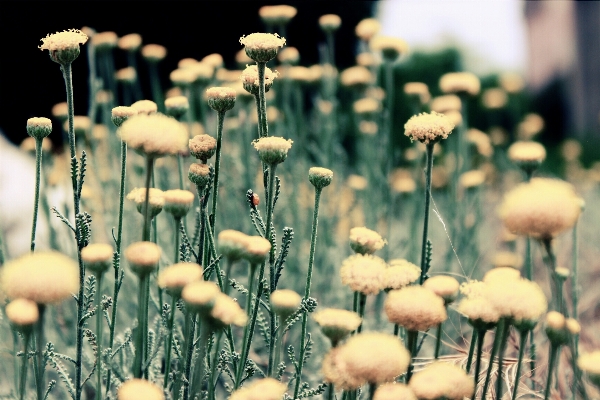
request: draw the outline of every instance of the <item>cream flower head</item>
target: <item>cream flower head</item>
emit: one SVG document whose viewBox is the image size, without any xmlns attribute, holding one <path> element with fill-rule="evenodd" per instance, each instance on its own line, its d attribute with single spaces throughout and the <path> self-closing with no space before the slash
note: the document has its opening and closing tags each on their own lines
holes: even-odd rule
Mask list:
<svg viewBox="0 0 600 400">
<path fill-rule="evenodd" d="M 386 36 L 376 36 L 370 40 L 369 44 L 370 48 L 374 51 L 381 51 L 384 59 L 393 61 L 397 59 L 400 55 L 407 53 L 409 48 L 407 43 L 403 40 L 398 38 Z"/>
<path fill-rule="evenodd" d="M 480 90 L 480 83 L 479 78 L 472 73 L 468 72 L 455 72 L 451 73 L 447 73 L 442 76 L 439 83 L 440 89 L 445 93 L 467 93 L 471 95 L 477 95 Z"/>
<path fill-rule="evenodd" d="M 81 250 L 81 257 L 86 266 L 86 270 L 96 273 L 102 273 L 108 270 L 112 265 L 113 253 L 114 251 L 111 245 L 104 243 L 93 243 L 95 244 L 90 244 Z"/>
<path fill-rule="evenodd" d="M 384 260 L 376 256 L 356 254 L 343 261 L 340 271 L 341 280 L 344 285 L 348 285 L 353 291 L 358 291 L 364 294 L 376 294 L 384 288 L 384 276 L 387 265 Z"/>
<path fill-rule="evenodd" d="M 41 39 L 43 45 L 37 46 L 42 50 L 49 50 L 50 58 L 54 61 L 62 65 L 69 64 L 77 58 L 80 53 L 80 46 L 86 43 L 88 39 L 88 35 L 77 29 L 69 29 L 69 30 L 53 34 L 49 34 L 44 38 Z"/>
<path fill-rule="evenodd" d="M 163 208 L 167 212 L 171 214 L 176 218 L 183 218 L 189 211 L 193 204 L 195 197 L 193 193 L 187 190 L 174 189 L 163 192 L 164 204 Z"/>
<path fill-rule="evenodd" d="M 158 275 L 157 283 L 160 288 L 166 289 L 169 294 L 178 298 L 181 297 L 181 293 L 184 287 L 188 284 L 200 280 L 203 274 L 203 268 L 198 264 L 186 262 L 180 262 L 182 263 L 177 263 L 162 269 Z"/>
<path fill-rule="evenodd" d="M 259 16 L 266 24 L 271 25 L 284 25 L 288 23 L 297 14 L 297 10 L 295 7 L 288 5 L 272 5 L 268 6 L 262 6 L 259 10 Z"/>
<path fill-rule="evenodd" d="M 425 369 L 416 373 L 409 382 L 409 386 L 420 400 L 436 400 L 440 399 L 455 400 L 461 400 L 466 397 L 470 398 L 473 394 L 475 389 L 473 379 L 468 376 L 460 367 L 444 362 L 438 361 L 428 365 Z"/>
<path fill-rule="evenodd" d="M 270 298 L 270 303 L 272 308 L 275 313 L 281 317 L 281 322 L 285 321 L 285 319 L 296 311 L 300 305 L 302 301 L 302 297 L 296 292 L 292 290 L 288 289 L 277 289 L 271 293 Z"/>
<path fill-rule="evenodd" d="M 245 51 L 248 56 L 256 62 L 265 63 L 271 60 L 277 55 L 278 49 L 284 46 L 286 42 L 285 38 L 280 37 L 278 34 L 264 33 L 253 33 L 246 36 L 242 36 L 240 39 L 240 43 L 245 46 Z"/>
<path fill-rule="evenodd" d="M 161 212 L 163 207 L 165 203 L 164 197 L 164 193 L 161 189 L 151 188 L 149 190 L 148 202 L 150 218 L 153 218 Z M 129 200 L 135 202 L 138 212 L 145 216 L 144 204 L 145 206 L 146 192 L 146 188 L 135 188 L 125 197 Z"/>
<path fill-rule="evenodd" d="M 22 298 L 31 300 L 39 304 L 54 304 L 71 297 L 71 293 L 76 293 L 79 289 L 79 270 L 76 261 L 67 256 L 55 251 L 42 251 L 22 256 L 7 262 L 3 267 L 0 277 L 1 291 L 10 299 Z"/>
<path fill-rule="evenodd" d="M 241 327 L 246 325 L 248 318 L 245 311 L 241 309 L 237 301 L 223 293 L 218 292 L 214 300 L 214 304 L 210 312 L 210 315 L 213 320 L 212 322 L 222 326 L 235 325 Z"/>
<path fill-rule="evenodd" d="M 431 290 L 437 295 L 444 299 L 445 304 L 451 303 L 457 298 L 459 291 L 460 284 L 454 277 L 443 275 L 437 275 L 428 279 L 424 282 L 423 287 Z"/>
<path fill-rule="evenodd" d="M 333 346 L 335 347 L 339 341 L 357 329 L 362 324 L 362 318 L 355 312 L 341 309 L 325 308 L 314 313 L 313 317 L 316 323 L 320 326 L 323 333 L 326 336 L 331 340 Z"/>
<path fill-rule="evenodd" d="M 500 318 L 500 314 L 495 308 L 493 304 L 485 297 L 477 297 L 465 298 L 458 303 L 457 311 L 469 319 L 469 321 L 476 329 L 481 328 L 489 328 L 489 326 L 497 323 Z"/>
<path fill-rule="evenodd" d="M 522 168 L 525 167 L 537 167 L 546 159 L 546 151 L 544 146 L 538 142 L 528 141 L 517 141 L 508 148 L 508 155 L 509 159 Z"/>
<path fill-rule="evenodd" d="M 18 298 L 6 305 L 5 312 L 7 318 L 13 327 L 21 331 L 26 331 L 31 330 L 32 326 L 39 320 L 39 312 L 37 304 L 34 301 L 22 298 Z"/>
<path fill-rule="evenodd" d="M 281 400 L 285 393 L 287 388 L 287 385 L 273 378 L 264 378 L 252 382 L 241 388 L 233 392 L 229 400 Z"/>
<path fill-rule="evenodd" d="M 127 261 L 128 261 L 133 272 L 140 276 L 145 276 L 157 269 L 161 254 L 161 250 L 159 246 L 154 243 L 146 241 L 139 241 L 141 242 L 136 242 L 130 245 L 125 249 L 124 256 Z"/>
<path fill-rule="evenodd" d="M 389 321 L 404 327 L 411 331 L 424 331 L 430 328 L 438 325 L 447 319 L 446 309 L 444 305 L 444 300 L 429 289 L 419 286 L 410 286 L 399 290 L 393 290 L 389 292 L 385 302 L 385 311 Z"/>
<path fill-rule="evenodd" d="M 533 329 L 539 320 L 547 311 L 548 303 L 545 295 L 537 283 L 524 279 L 509 279 L 507 280 L 498 280 L 488 284 L 488 291 L 486 296 L 494 307 L 502 317 L 508 317 L 512 319 L 514 324 L 518 329 L 527 330 Z"/>
<path fill-rule="evenodd" d="M 386 383 L 379 386 L 375 392 L 372 400 L 418 400 L 411 388 L 404 384 L 400 383 Z"/>
<path fill-rule="evenodd" d="M 282 163 L 287 157 L 287 152 L 291 149 L 293 141 L 290 139 L 285 139 L 281 137 L 263 137 L 252 142 L 253 147 L 258 151 L 260 159 L 265 163 L 271 165 Z"/>
<path fill-rule="evenodd" d="M 362 20 L 357 24 L 355 28 L 355 32 L 356 36 L 365 41 L 368 41 L 379 32 L 381 28 L 381 24 L 374 18 L 367 18 Z"/>
<path fill-rule="evenodd" d="M 349 241 L 350 239 L 350 246 L 356 253 L 365 255 L 366 254 L 372 254 L 384 247 L 387 242 L 376 232 L 365 227 L 355 227 L 350 230 Z"/>
<path fill-rule="evenodd" d="M 430 103 L 430 110 L 440 113 L 446 113 L 450 111 L 460 111 L 462 108 L 462 104 L 461 100 L 457 95 L 453 94 L 448 94 L 446 95 L 438 96 L 432 99 Z"/>
<path fill-rule="evenodd" d="M 259 90 L 259 83 L 258 70 L 256 65 L 248 65 L 243 71 L 240 77 L 243 86 L 246 91 L 252 94 L 257 95 Z M 274 79 L 278 77 L 279 75 L 277 71 L 273 71 L 269 68 L 265 66 L 265 73 L 264 77 L 265 83 L 265 92 L 269 91 L 273 84 Z"/>
<path fill-rule="evenodd" d="M 247 239 L 248 240 L 249 236 L 239 231 L 229 229 L 218 232 L 217 243 L 218 251 L 231 261 L 236 261 L 242 258 L 245 252 Z"/>
<path fill-rule="evenodd" d="M 410 284 L 415 282 L 420 278 L 421 270 L 418 266 L 404 259 L 394 259 L 389 261 L 389 265 L 386 269 L 384 275 L 384 289 L 400 289 Z"/>
<path fill-rule="evenodd" d="M 434 112 L 431 113 L 423 113 L 414 116 L 409 119 L 404 126 L 405 130 L 405 136 L 408 136 L 412 140 L 418 140 L 425 144 L 434 143 L 442 139 L 446 139 L 455 127 L 450 120 L 445 115 Z"/>
<path fill-rule="evenodd" d="M 130 118 L 122 124 L 118 132 L 119 136 L 130 147 L 144 153 L 149 156 L 154 157 L 158 157 L 171 154 L 175 155 L 184 149 L 188 140 L 188 133 L 186 127 L 174 119 L 161 114 L 154 114 L 152 115 L 137 115 Z"/>
<path fill-rule="evenodd" d="M 164 400 L 164 395 L 162 389 L 158 386 L 146 380 L 135 378 L 125 382 L 117 389 L 117 400 L 136 400 L 140 399 L 149 400 Z"/>
<path fill-rule="evenodd" d="M 362 66 L 354 66 L 346 69 L 341 73 L 340 77 L 340 81 L 343 86 L 351 88 L 355 88 L 360 89 L 364 88 L 368 85 L 373 81 L 373 76 L 371 72 L 366 68 Z"/>
<path fill-rule="evenodd" d="M 426 104 L 431 98 L 428 86 L 422 82 L 409 82 L 404 85 L 404 94 L 411 96 L 417 96 L 422 104 Z"/>
<path fill-rule="evenodd" d="M 341 23 L 341 19 L 338 15 L 334 14 L 327 14 L 320 16 L 318 21 L 320 26 L 323 31 L 327 32 L 331 32 L 335 31 L 340 28 Z"/>
</svg>

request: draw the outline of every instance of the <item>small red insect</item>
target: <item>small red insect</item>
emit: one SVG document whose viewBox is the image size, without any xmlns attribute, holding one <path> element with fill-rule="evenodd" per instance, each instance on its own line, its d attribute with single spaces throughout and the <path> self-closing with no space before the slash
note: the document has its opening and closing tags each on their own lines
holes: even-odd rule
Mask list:
<svg viewBox="0 0 600 400">
<path fill-rule="evenodd" d="M 252 203 L 254 207 L 258 206 L 260 204 L 260 200 L 259 196 L 255 193 L 253 193 L 252 198 Z"/>
</svg>

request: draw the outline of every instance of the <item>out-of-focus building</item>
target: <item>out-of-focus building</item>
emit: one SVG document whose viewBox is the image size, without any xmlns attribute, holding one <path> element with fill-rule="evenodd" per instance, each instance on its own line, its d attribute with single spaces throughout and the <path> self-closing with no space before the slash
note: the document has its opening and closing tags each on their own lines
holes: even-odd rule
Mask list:
<svg viewBox="0 0 600 400">
<path fill-rule="evenodd" d="M 562 90 L 548 92 L 564 94 L 565 128 L 568 134 L 575 135 L 580 139 L 599 140 L 600 123 L 599 119 L 600 111 L 600 2 L 584 1 L 526 1 L 524 10 L 527 26 L 528 54 L 527 81 L 533 93 L 543 93 L 550 85 L 558 85 Z"/>
</svg>

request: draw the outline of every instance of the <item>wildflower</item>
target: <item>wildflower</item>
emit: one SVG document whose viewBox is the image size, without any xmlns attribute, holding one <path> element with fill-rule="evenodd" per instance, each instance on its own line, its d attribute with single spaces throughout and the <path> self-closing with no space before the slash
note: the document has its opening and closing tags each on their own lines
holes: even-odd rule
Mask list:
<svg viewBox="0 0 600 400">
<path fill-rule="evenodd" d="M 245 248 L 243 256 L 246 260 L 252 264 L 259 264 L 263 262 L 269 254 L 271 249 L 271 243 L 266 239 L 259 236 L 249 236 L 246 242 Z"/>
<path fill-rule="evenodd" d="M 149 192 L 148 201 L 148 205 L 150 208 L 150 218 L 153 218 L 161 212 L 164 205 L 165 204 L 164 193 L 162 190 L 154 188 L 150 188 Z M 127 194 L 126 198 L 135 202 L 138 212 L 145 216 L 144 208 L 146 196 L 146 188 L 135 188 L 128 194 Z"/>
<path fill-rule="evenodd" d="M 343 86 L 350 88 L 363 89 L 371 83 L 373 79 L 371 72 L 367 68 L 360 66 L 354 66 L 346 69 L 341 73 L 340 77 L 340 81 Z"/>
<path fill-rule="evenodd" d="M 17 298 L 6 305 L 5 312 L 7 318 L 12 326 L 17 330 L 22 332 L 26 332 L 31 330 L 34 324 L 36 324 L 39 318 L 39 313 L 38 306 L 34 301 L 23 298 Z"/>
<path fill-rule="evenodd" d="M 455 127 L 448 118 L 442 114 L 433 112 L 431 113 L 421 113 L 410 118 L 405 125 L 405 135 L 409 137 L 412 140 L 418 140 L 425 144 L 434 143 L 442 139 L 446 139 Z"/>
<path fill-rule="evenodd" d="M 301 303 L 302 299 L 300 295 L 293 290 L 285 289 L 280 289 L 272 292 L 270 298 L 270 303 L 273 310 L 276 314 L 280 316 L 282 322 L 284 321 L 292 314 L 297 310 Z"/>
<path fill-rule="evenodd" d="M 369 43 L 371 50 L 376 51 L 381 51 L 383 55 L 383 58 L 391 61 L 395 61 L 399 56 L 408 52 L 408 44 L 403 40 L 398 38 L 385 36 L 378 36 L 371 39 Z"/>
<path fill-rule="evenodd" d="M 411 177 L 406 177 L 400 176 L 393 179 L 391 183 L 391 187 L 394 192 L 402 194 L 406 194 L 413 193 L 416 189 L 417 186 L 415 180 Z"/>
<path fill-rule="evenodd" d="M 524 330 L 528 330 L 533 328 L 541 317 L 546 312 L 548 305 L 547 300 L 543 292 L 537 283 L 524 279 L 510 279 L 506 280 L 496 280 L 488 284 L 488 290 L 486 296 L 494 307 L 502 317 L 511 318 L 515 326 L 519 329 Z"/>
<path fill-rule="evenodd" d="M 193 183 L 199 188 L 203 188 L 213 180 L 211 180 L 210 167 L 205 164 L 196 163 L 192 163 L 189 168 L 188 176 L 189 180 Z"/>
<path fill-rule="evenodd" d="M 229 229 L 221 231 L 218 235 L 217 240 L 218 251 L 231 262 L 237 261 L 242 258 L 245 251 L 247 241 L 249 236 L 241 232 Z"/>
<path fill-rule="evenodd" d="M 430 100 L 431 96 L 428 87 L 425 83 L 419 82 L 409 82 L 404 85 L 404 93 L 409 96 L 417 96 L 422 104 L 426 104 Z"/>
<path fill-rule="evenodd" d="M 229 400 L 280 400 L 284 395 L 287 389 L 287 385 L 280 382 L 273 378 L 264 378 L 255 381 L 233 392 Z"/>
<path fill-rule="evenodd" d="M 262 20 L 265 24 L 273 26 L 276 25 L 284 25 L 288 23 L 297 13 L 297 9 L 295 7 L 287 5 L 274 5 L 270 6 L 262 6 L 259 10 L 259 15 Z"/>
<path fill-rule="evenodd" d="M 461 125 L 463 120 L 462 117 L 462 113 L 459 111 L 455 110 L 451 110 L 443 113 L 448 119 L 450 121 L 452 125 L 457 126 Z"/>
<path fill-rule="evenodd" d="M 165 100 L 165 107 L 167 115 L 169 115 L 179 120 L 189 109 L 189 102 L 186 96 L 173 96 Z"/>
<path fill-rule="evenodd" d="M 54 304 L 71 297 L 72 293 L 76 293 L 79 289 L 79 272 L 77 263 L 69 257 L 55 251 L 43 251 L 25 255 L 7 262 L 3 267 L 0 278 L 2 292 L 10 299 L 24 298 L 33 301 L 38 304 Z"/>
<path fill-rule="evenodd" d="M 500 318 L 499 312 L 495 309 L 493 305 L 486 297 L 477 296 L 475 297 L 468 297 L 461 300 L 457 307 L 457 311 L 469 319 L 469 323 L 477 329 L 484 328 L 488 328 L 498 322 Z"/>
<path fill-rule="evenodd" d="M 180 262 L 182 263 L 177 263 L 162 269 L 158 275 L 157 283 L 160 288 L 166 289 L 169 294 L 177 298 L 181 297 L 181 293 L 184 287 L 188 284 L 200 280 L 203 275 L 203 268 L 198 264 L 186 262 Z"/>
<path fill-rule="evenodd" d="M 485 107 L 489 109 L 498 109 L 502 108 L 507 104 L 508 98 L 507 93 L 503 89 L 499 88 L 490 88 L 483 92 L 482 100 Z"/>
<path fill-rule="evenodd" d="M 409 385 L 419 400 L 436 400 L 440 399 L 455 400 L 461 400 L 466 397 L 470 398 L 473 394 L 475 389 L 473 379 L 468 376 L 460 367 L 447 363 L 438 361 L 430 364 L 421 371 L 417 372 L 411 379 Z"/>
<path fill-rule="evenodd" d="M 63 120 L 67 118 L 68 118 L 68 106 L 67 102 L 62 102 L 55 104 L 52 108 L 52 116 L 53 116 L 58 119 Z"/>
<path fill-rule="evenodd" d="M 517 93 L 521 91 L 525 85 L 522 76 L 516 73 L 504 73 L 500 75 L 499 79 L 501 87 L 508 93 Z"/>
<path fill-rule="evenodd" d="M 163 391 L 160 387 L 149 381 L 135 378 L 125 382 L 118 388 L 117 395 L 117 400 L 135 400 L 139 399 L 150 400 L 164 400 L 164 396 Z"/>
<path fill-rule="evenodd" d="M 92 36 L 91 42 L 95 49 L 100 52 L 104 51 L 108 51 L 117 46 L 118 38 L 117 34 L 112 31 L 107 31 L 103 32 L 99 32 Z"/>
<path fill-rule="evenodd" d="M 276 34 L 264 33 L 254 33 L 240 38 L 240 43 L 245 46 L 245 51 L 248 56 L 256 62 L 265 63 L 271 60 L 277 55 L 278 49 L 285 45 L 285 39 Z"/>
<path fill-rule="evenodd" d="M 104 243 L 93 243 L 95 244 L 90 244 L 81 250 L 81 258 L 85 264 L 86 270 L 96 274 L 105 272 L 112 266 L 112 262 L 114 250 L 111 245 Z"/>
<path fill-rule="evenodd" d="M 41 38 L 42 44 L 38 47 L 42 50 L 49 50 L 50 59 L 62 65 L 66 65 L 72 63 L 77 58 L 80 53 L 80 46 L 86 43 L 89 37 L 81 31 L 76 29 L 69 29 L 69 30 L 52 34 L 48 34 L 45 38 Z"/>
<path fill-rule="evenodd" d="M 161 250 L 159 246 L 154 243 L 145 241 L 139 241 L 141 242 L 136 242 L 128 246 L 125 250 L 124 254 L 125 258 L 129 263 L 132 271 L 140 277 L 145 276 L 157 269 L 161 254 Z"/>
<path fill-rule="evenodd" d="M 380 58 L 376 55 L 370 52 L 363 52 L 365 53 L 361 53 L 356 56 L 356 64 L 360 66 L 370 68 L 368 67 L 373 67 L 377 66 L 381 64 L 381 62 Z"/>
<path fill-rule="evenodd" d="M 113 108 L 111 112 L 111 117 L 112 121 L 115 125 L 115 126 L 119 127 L 129 118 L 133 116 L 138 114 L 138 112 L 135 108 L 131 107 L 122 106 L 118 106 Z"/>
<path fill-rule="evenodd" d="M 555 346 L 563 345 L 567 343 L 569 337 L 569 333 L 566 327 L 566 320 L 563 314 L 556 311 L 551 311 L 546 314 L 545 329 L 546 333 L 552 345 Z"/>
<path fill-rule="evenodd" d="M 259 152 L 259 157 L 265 164 L 274 165 L 281 163 L 287 158 L 287 154 L 292 145 L 293 141 L 289 139 L 285 139 L 280 137 L 264 137 L 252 142 L 253 146 Z"/>
<path fill-rule="evenodd" d="M 298 49 L 294 47 L 290 46 L 283 48 L 278 54 L 278 60 L 283 64 L 288 64 L 293 65 L 297 64 L 300 58 L 300 55 Z"/>
<path fill-rule="evenodd" d="M 376 332 L 358 334 L 352 337 L 343 345 L 333 349 L 326 357 L 323 363 L 323 372 L 326 381 L 331 382 L 337 387 L 347 390 L 356 389 L 366 383 L 377 384 L 387 382 L 393 382 L 395 378 L 406 372 L 410 362 L 410 356 L 400 339 L 392 335 Z"/>
<path fill-rule="evenodd" d="M 232 324 L 241 327 L 246 325 L 248 318 L 245 311 L 241 309 L 237 301 L 225 294 L 219 292 L 214 299 L 214 304 L 210 312 L 210 316 L 217 325 L 227 326 Z"/>
<path fill-rule="evenodd" d="M 361 191 L 366 189 L 368 185 L 368 183 L 367 179 L 359 175 L 353 174 L 352 174 L 348 176 L 346 183 L 350 188 L 356 191 Z"/>
<path fill-rule="evenodd" d="M 240 77 L 242 83 L 245 90 L 250 93 L 256 95 L 258 94 L 259 86 L 258 71 L 256 65 L 250 65 L 245 68 Z M 269 68 L 265 66 L 264 82 L 265 80 L 265 93 L 269 91 L 273 84 L 274 79 L 279 75 L 277 71 L 273 71 Z"/>
<path fill-rule="evenodd" d="M 156 113 L 158 108 L 156 103 L 150 100 L 139 100 L 132 104 L 131 108 L 135 109 L 138 113 L 139 114 L 144 114 L 149 115 L 154 114 Z"/>
<path fill-rule="evenodd" d="M 492 157 L 494 150 L 492 146 L 490 137 L 482 131 L 472 128 L 467 131 L 466 137 L 467 141 L 475 146 L 479 154 L 485 157 Z"/>
<path fill-rule="evenodd" d="M 421 271 L 420 268 L 404 259 L 394 259 L 389 262 L 389 266 L 385 269 L 383 287 L 386 289 L 400 289 L 416 281 L 420 276 Z"/>
<path fill-rule="evenodd" d="M 525 116 L 523 120 L 519 124 L 517 128 L 518 136 L 519 140 L 529 140 L 540 133 L 544 128 L 545 123 L 542 117 L 537 114 L 531 113 Z"/>
<path fill-rule="evenodd" d="M 578 357 L 577 364 L 581 371 L 587 375 L 591 382 L 600 388 L 600 350 L 597 350 L 590 353 L 586 353 L 582 354 Z"/>
<path fill-rule="evenodd" d="M 160 61 L 166 57 L 167 51 L 165 47 L 161 45 L 155 44 L 148 44 L 143 47 L 141 52 L 143 57 L 149 62 L 156 63 Z"/>
<path fill-rule="evenodd" d="M 137 75 L 136 70 L 132 67 L 127 67 L 121 69 L 117 71 L 115 76 L 117 80 L 126 83 L 133 83 L 137 80 Z"/>
<path fill-rule="evenodd" d="M 154 157 L 158 157 L 170 154 L 176 154 L 185 148 L 186 142 L 188 139 L 188 134 L 185 126 L 173 119 L 161 114 L 154 114 L 152 115 L 139 115 L 132 117 L 125 121 L 119 130 L 119 134 L 122 140 L 130 147 L 144 153 L 149 156 Z"/>
<path fill-rule="evenodd" d="M 355 28 L 355 35 L 364 41 L 368 41 L 380 31 L 381 27 L 380 23 L 376 19 L 372 18 L 367 18 L 360 21 Z"/>
<path fill-rule="evenodd" d="M 476 188 L 482 185 L 485 181 L 485 172 L 481 170 L 473 170 L 462 173 L 459 178 L 459 183 L 462 188 L 469 189 Z"/>
<path fill-rule="evenodd" d="M 365 255 L 366 254 L 371 254 L 383 248 L 387 242 L 376 232 L 365 227 L 355 227 L 350 230 L 350 246 L 356 253 Z"/>
<path fill-rule="evenodd" d="M 509 281 L 516 280 L 520 279 L 520 271 L 515 269 L 511 267 L 497 267 L 489 271 L 484 275 L 483 282 L 487 283 L 491 283 L 499 281 Z"/>
<path fill-rule="evenodd" d="M 353 103 L 353 109 L 356 114 L 362 116 L 366 117 L 370 117 L 374 116 L 381 111 L 381 107 L 380 102 L 372 98 L 363 98 L 358 100 Z"/>
<path fill-rule="evenodd" d="M 52 130 L 52 123 L 50 119 L 41 117 L 35 117 L 27 119 L 27 131 L 28 135 L 38 140 L 41 140 L 46 137 L 49 136 Z"/>
<path fill-rule="evenodd" d="M 138 50 L 141 46 L 142 42 L 142 38 L 139 34 L 135 33 L 131 33 L 123 36 L 118 40 L 117 44 L 120 49 L 126 51 L 130 52 L 134 52 Z"/>
<path fill-rule="evenodd" d="M 333 347 L 337 346 L 337 343 L 359 327 L 362 322 L 362 318 L 355 312 L 340 309 L 326 308 L 313 313 L 313 317 L 315 321 L 320 327 L 323 334 L 331 340 Z"/>
<path fill-rule="evenodd" d="M 373 400 L 418 400 L 411 388 L 404 384 L 400 383 L 385 383 L 378 387 L 374 393 Z"/>
<path fill-rule="evenodd" d="M 449 111 L 460 111 L 462 107 L 462 103 L 460 98 L 456 95 L 452 94 L 445 95 L 433 98 L 430 104 L 430 110 L 440 113 L 445 113 Z"/>
<path fill-rule="evenodd" d="M 501 267 L 510 267 L 518 270 L 522 267 L 523 263 L 523 259 L 521 255 L 517 253 L 512 252 L 502 251 L 495 254 L 493 258 L 492 263 L 496 268 Z"/>
<path fill-rule="evenodd" d="M 309 177 L 309 181 L 315 188 L 320 189 L 324 188 L 330 184 L 333 178 L 333 171 L 325 168 L 319 167 L 310 167 L 308 177 Z"/>
<path fill-rule="evenodd" d="M 170 73 L 169 77 L 172 83 L 177 86 L 184 88 L 190 85 L 194 82 L 196 78 L 196 74 L 192 68 L 188 67 L 181 67 L 174 70 Z"/>
<path fill-rule="evenodd" d="M 446 320 L 447 316 L 446 310 L 444 304 L 444 300 L 429 289 L 419 286 L 411 286 L 398 290 L 393 290 L 389 292 L 385 302 L 385 311 L 389 321 L 404 327 L 408 330 L 413 331 L 424 331 L 441 323 Z"/>
<path fill-rule="evenodd" d="M 437 275 L 428 279 L 424 282 L 423 287 L 432 290 L 435 294 L 439 296 L 443 299 L 446 305 L 451 303 L 457 298 L 459 291 L 459 282 L 454 278 L 450 276 L 441 275 Z"/>
<path fill-rule="evenodd" d="M 338 15 L 334 14 L 326 14 L 321 16 L 318 21 L 320 28 L 325 32 L 333 32 L 339 29 L 341 25 L 341 19 Z"/>
<path fill-rule="evenodd" d="M 466 93 L 472 95 L 477 95 L 480 90 L 480 81 L 475 75 L 469 72 L 455 72 L 453 73 L 447 73 L 442 76 L 439 83 L 441 91 L 445 93 Z"/>
<path fill-rule="evenodd" d="M 193 204 L 195 196 L 192 192 L 186 190 L 174 189 L 163 192 L 164 204 L 163 209 L 172 215 L 176 218 L 181 218 L 185 217 Z"/>
<path fill-rule="evenodd" d="M 546 151 L 543 145 L 539 143 L 531 141 L 517 141 L 508 148 L 508 158 L 520 167 L 527 170 L 531 169 L 535 169 L 546 159 Z"/>
<path fill-rule="evenodd" d="M 366 294 L 376 294 L 383 289 L 383 282 L 386 265 L 385 261 L 379 257 L 368 255 L 356 254 L 343 261 L 340 271 L 341 280 L 344 285 L 348 285 L 353 291 L 357 291 Z"/>
<path fill-rule="evenodd" d="M 205 315 L 209 313 L 213 306 L 218 294 L 221 293 L 218 287 L 214 282 L 199 280 L 187 284 L 183 289 L 181 293 L 182 298 L 191 311 L 195 312 L 199 312 Z"/>
<path fill-rule="evenodd" d="M 202 161 L 202 163 L 206 164 L 207 160 L 215 154 L 217 146 L 217 142 L 216 139 L 209 135 L 206 134 L 202 135 L 198 135 L 193 138 L 189 140 L 189 145 L 190 152 L 193 156 Z"/>
<path fill-rule="evenodd" d="M 535 178 L 528 182 L 518 186 L 506 194 L 499 210 L 500 217 L 511 232 L 522 235 L 528 235 L 541 240 L 549 240 L 566 230 L 571 228 L 576 222 L 581 212 L 580 202 L 571 185 L 563 181 L 544 178 Z"/>
<path fill-rule="evenodd" d="M 220 112 L 224 112 L 230 110 L 234 107 L 236 98 L 236 92 L 234 89 L 227 87 L 211 87 L 206 92 L 209 106 L 214 110 Z"/>
</svg>

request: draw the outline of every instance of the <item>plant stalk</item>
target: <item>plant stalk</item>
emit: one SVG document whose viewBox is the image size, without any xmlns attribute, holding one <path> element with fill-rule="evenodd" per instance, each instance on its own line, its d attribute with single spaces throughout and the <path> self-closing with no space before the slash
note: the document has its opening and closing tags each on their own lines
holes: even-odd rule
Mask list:
<svg viewBox="0 0 600 400">
<path fill-rule="evenodd" d="M 32 227 L 31 238 L 31 252 L 34 252 L 35 248 L 35 242 L 37 221 L 39 204 L 40 188 L 40 182 L 42 159 L 42 139 L 37 138 L 35 139 L 36 153 L 36 172 L 34 208 Z"/>
<path fill-rule="evenodd" d="M 426 251 L 428 235 L 428 229 L 430 205 L 431 191 L 431 177 L 433 162 L 433 150 L 434 144 L 430 143 L 426 145 L 426 168 L 425 199 L 424 222 L 421 255 L 421 273 L 419 281 L 421 285 L 424 283 L 426 272 Z"/>
</svg>

